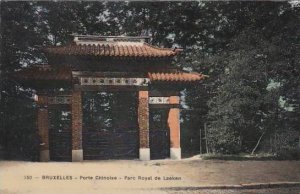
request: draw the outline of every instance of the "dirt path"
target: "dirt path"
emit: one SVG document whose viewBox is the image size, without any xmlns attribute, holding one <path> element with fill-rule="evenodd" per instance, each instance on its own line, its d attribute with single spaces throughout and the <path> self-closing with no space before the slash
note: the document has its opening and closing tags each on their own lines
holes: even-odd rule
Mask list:
<svg viewBox="0 0 300 194">
<path fill-rule="evenodd" d="M 23 162 L 12 162 L 4 161 L 0 162 L 0 193 L 82 193 L 146 193 L 158 193 L 156 189 L 172 187 L 192 187 L 206 185 L 211 185 L 234 184 L 259 182 L 300 181 L 300 161 L 209 161 L 205 161 L 198 159 L 177 161 L 167 160 L 142 162 L 142 161 L 86 161 L 82 163 L 57 163 L 53 162 L 45 163 Z M 166 191 L 160 191 L 160 193 L 166 193 Z"/>
<path fill-rule="evenodd" d="M 259 182 L 263 183 L 270 182 L 300 181 L 300 161 L 233 161 L 211 160 L 204 160 L 197 162 L 191 160 L 187 160 L 180 163 L 174 163 L 170 162 L 165 165 L 168 170 L 176 169 L 176 172 L 180 173 L 181 175 L 186 176 L 196 181 L 201 185 L 205 185 L 218 184 L 222 185 L 225 184 L 231 184 L 252 183 Z M 164 164 L 162 161 L 162 167 Z"/>
</svg>

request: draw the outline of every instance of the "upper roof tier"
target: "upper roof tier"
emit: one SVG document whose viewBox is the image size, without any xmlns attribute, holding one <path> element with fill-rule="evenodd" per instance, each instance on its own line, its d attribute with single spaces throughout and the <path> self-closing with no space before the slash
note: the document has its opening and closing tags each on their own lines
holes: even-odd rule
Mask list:
<svg viewBox="0 0 300 194">
<path fill-rule="evenodd" d="M 125 57 L 158 58 L 164 58 L 173 57 L 183 50 L 182 49 L 174 48 L 175 49 L 167 48 L 162 48 L 151 45 L 145 42 L 150 37 L 139 37 L 117 36 L 104 36 L 82 35 L 74 35 L 74 43 L 64 46 L 49 47 L 44 49 L 44 51 L 50 54 L 65 55 L 89 56 L 104 57 Z"/>
</svg>

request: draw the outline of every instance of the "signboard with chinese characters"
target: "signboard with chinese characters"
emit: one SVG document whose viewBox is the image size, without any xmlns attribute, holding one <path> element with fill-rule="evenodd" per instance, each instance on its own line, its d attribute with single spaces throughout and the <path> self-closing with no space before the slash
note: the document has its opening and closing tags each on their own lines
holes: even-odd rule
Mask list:
<svg viewBox="0 0 300 194">
<path fill-rule="evenodd" d="M 149 82 L 149 78 L 108 78 L 90 77 L 80 77 L 79 81 L 80 83 L 80 85 L 106 85 L 123 86 L 147 86 Z"/>
<path fill-rule="evenodd" d="M 169 104 L 169 97 L 149 97 L 149 104 Z"/>
</svg>

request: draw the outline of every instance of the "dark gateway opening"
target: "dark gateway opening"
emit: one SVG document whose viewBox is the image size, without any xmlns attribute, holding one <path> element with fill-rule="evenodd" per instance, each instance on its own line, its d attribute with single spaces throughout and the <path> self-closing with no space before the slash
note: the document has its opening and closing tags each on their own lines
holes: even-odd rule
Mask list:
<svg viewBox="0 0 300 194">
<path fill-rule="evenodd" d="M 137 92 L 84 92 L 83 95 L 83 156 L 85 160 L 94 159 L 129 159 L 138 158 L 138 150 L 139 144 L 137 114 Z"/>
<path fill-rule="evenodd" d="M 152 108 L 151 110 L 150 108 L 149 125 L 149 132 L 150 138 L 149 137 L 150 148 L 150 158 L 153 159 L 162 159 L 169 158 L 170 156 L 170 130 L 168 124 L 168 117 L 169 109 L 165 108 L 164 109 Z"/>
<path fill-rule="evenodd" d="M 55 161 L 71 161 L 72 159 L 72 138 L 71 121 L 72 123 L 71 116 L 71 112 L 69 107 L 59 107 L 61 108 L 55 107 L 57 108 L 49 108 L 49 142 L 50 160 Z"/>
</svg>

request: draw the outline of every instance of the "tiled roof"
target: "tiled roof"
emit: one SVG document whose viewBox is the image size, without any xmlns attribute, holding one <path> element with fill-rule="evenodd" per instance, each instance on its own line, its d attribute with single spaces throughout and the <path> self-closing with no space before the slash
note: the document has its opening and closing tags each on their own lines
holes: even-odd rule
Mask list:
<svg viewBox="0 0 300 194">
<path fill-rule="evenodd" d="M 66 67 L 55 69 L 47 65 L 48 66 L 43 66 L 39 67 L 35 66 L 34 67 L 26 68 L 20 71 L 14 72 L 14 76 L 22 80 L 46 80 L 71 81 L 72 79 L 72 72 L 71 68 Z M 161 81 L 174 82 L 189 82 L 198 81 L 204 79 L 206 76 L 202 74 L 196 73 L 176 72 L 178 73 L 156 73 L 150 72 L 152 73 L 148 73 L 148 78 L 149 78 L 151 82 Z"/>
<path fill-rule="evenodd" d="M 112 43 L 104 43 L 97 44 L 71 44 L 66 46 L 62 46 L 45 48 L 44 51 L 52 54 L 69 55 L 95 56 L 118 57 L 132 57 L 155 58 L 172 57 L 182 50 L 180 49 L 176 49 L 162 48 L 156 47 L 146 43 L 142 43 L 130 44 L 126 43 L 122 44 L 122 42 Z"/>
<path fill-rule="evenodd" d="M 50 80 L 67 81 L 71 81 L 72 79 L 72 72 L 70 68 L 65 68 L 67 67 L 55 69 L 50 67 L 49 65 L 44 65 L 40 67 L 36 66 L 35 66 L 28 68 L 26 68 L 16 72 L 14 72 L 13 76 L 23 80 Z"/>
<path fill-rule="evenodd" d="M 180 72 L 178 73 L 148 73 L 148 77 L 149 77 L 151 81 L 170 81 L 185 82 L 198 81 L 204 79 L 206 76 L 202 74 L 196 73 L 190 73 Z"/>
</svg>

